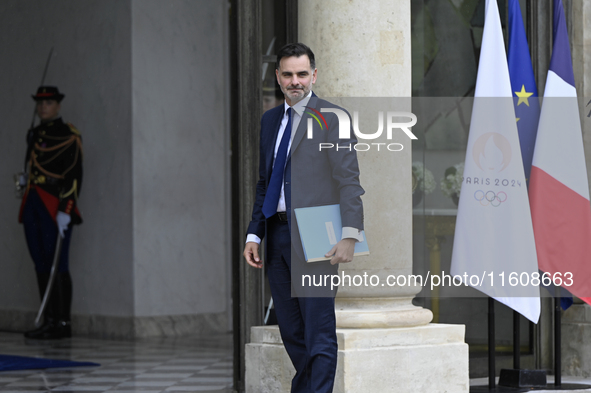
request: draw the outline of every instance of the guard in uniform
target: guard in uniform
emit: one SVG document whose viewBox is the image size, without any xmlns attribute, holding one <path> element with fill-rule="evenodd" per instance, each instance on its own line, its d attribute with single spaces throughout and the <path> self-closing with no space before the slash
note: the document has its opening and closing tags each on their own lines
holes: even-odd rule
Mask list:
<svg viewBox="0 0 591 393">
<path fill-rule="evenodd" d="M 63 239 L 57 272 L 50 297 L 45 312 L 43 325 L 37 329 L 25 333 L 25 337 L 35 339 L 57 339 L 71 336 L 70 319 L 70 310 L 72 295 L 72 284 L 68 267 L 69 247 L 73 226 L 82 222 L 81 216 L 77 208 L 77 200 L 80 192 L 82 180 L 82 145 L 80 133 L 71 123 L 64 123 L 59 114 L 61 101 L 64 97 L 55 86 L 41 86 L 33 97 L 37 104 L 36 112 L 41 124 L 28 131 L 25 167 L 25 175 L 21 177 L 25 190 L 18 220 L 23 223 L 29 252 L 34 262 L 40 295 L 42 299 L 47 287 L 55 251 L 58 232 Z"/>
</svg>

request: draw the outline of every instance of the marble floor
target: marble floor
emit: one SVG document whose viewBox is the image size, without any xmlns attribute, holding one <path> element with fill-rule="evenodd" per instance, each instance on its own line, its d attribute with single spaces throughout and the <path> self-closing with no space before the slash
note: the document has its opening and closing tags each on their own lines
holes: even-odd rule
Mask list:
<svg viewBox="0 0 591 393">
<path fill-rule="evenodd" d="M 91 392 L 134 393 L 185 392 L 214 393 L 232 393 L 232 334 L 160 339 L 145 339 L 130 341 L 123 341 L 83 338 L 76 338 L 53 341 L 25 340 L 20 333 L 0 332 L 0 354 L 74 360 L 100 363 L 99 367 L 60 368 L 39 370 L 5 371 L 0 373 L 0 393 L 37 393 L 50 392 L 87 393 Z M 591 385 L 591 379 L 577 378 L 565 376 L 562 383 L 575 383 Z M 470 380 L 471 387 L 487 385 L 488 379 L 480 378 Z M 553 383 L 553 376 L 548 376 L 548 382 Z M 570 390 L 569 392 L 582 392 L 587 390 Z M 558 393 L 564 390 L 554 390 L 553 393 Z"/>
<path fill-rule="evenodd" d="M 77 392 L 155 393 L 162 392 L 201 392 L 232 393 L 232 338 L 230 334 L 217 336 L 158 339 L 146 339 L 131 341 L 122 341 L 82 338 L 75 338 L 52 341 L 25 340 L 21 334 L 0 332 L 0 354 L 74 360 L 100 363 L 99 367 L 60 368 L 39 370 L 5 371 L 0 373 L 0 392 L 6 393 Z"/>
</svg>

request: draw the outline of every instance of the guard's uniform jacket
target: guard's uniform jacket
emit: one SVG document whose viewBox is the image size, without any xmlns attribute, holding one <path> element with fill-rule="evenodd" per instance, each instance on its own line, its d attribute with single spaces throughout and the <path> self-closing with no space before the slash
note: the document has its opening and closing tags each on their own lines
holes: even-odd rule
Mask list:
<svg viewBox="0 0 591 393">
<path fill-rule="evenodd" d="M 83 152 L 80 132 L 70 123 L 64 123 L 62 119 L 58 119 L 43 123 L 29 131 L 27 135 L 27 142 L 26 167 L 28 175 L 28 184 L 21 205 L 19 217 L 19 222 L 22 222 L 22 213 L 30 190 L 35 189 L 50 214 L 55 220 L 58 210 L 71 215 L 72 224 L 79 224 L 83 221 L 77 206 L 77 200 L 82 186 L 82 160 Z"/>
</svg>

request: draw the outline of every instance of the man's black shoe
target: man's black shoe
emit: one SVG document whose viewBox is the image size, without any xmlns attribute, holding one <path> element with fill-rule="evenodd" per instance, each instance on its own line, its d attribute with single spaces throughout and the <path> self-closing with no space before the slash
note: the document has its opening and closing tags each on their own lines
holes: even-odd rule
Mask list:
<svg viewBox="0 0 591 393">
<path fill-rule="evenodd" d="M 71 331 L 70 322 L 64 321 L 48 320 L 40 327 L 34 330 L 23 333 L 26 338 L 45 340 L 52 339 L 71 338 Z"/>
</svg>

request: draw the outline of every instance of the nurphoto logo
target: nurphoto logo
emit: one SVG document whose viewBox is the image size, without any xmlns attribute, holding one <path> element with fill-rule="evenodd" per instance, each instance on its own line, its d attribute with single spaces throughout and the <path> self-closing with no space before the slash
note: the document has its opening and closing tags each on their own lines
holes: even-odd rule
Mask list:
<svg viewBox="0 0 591 393">
<path fill-rule="evenodd" d="M 378 112 L 378 128 L 376 132 L 370 133 L 364 133 L 359 130 L 359 111 L 353 111 L 353 131 L 358 140 L 374 140 L 382 136 L 384 129 L 384 116 L 386 119 L 386 137 L 388 141 L 392 141 L 394 129 L 400 129 L 412 140 L 419 139 L 411 132 L 410 127 L 414 126 L 417 122 L 417 116 L 410 112 L 387 112 L 385 116 L 383 111 Z M 335 108 L 322 108 L 319 112 L 315 110 L 315 114 L 308 112 L 316 121 L 320 126 L 321 130 L 324 130 L 323 123 L 328 128 L 327 122 L 320 112 L 336 114 L 339 124 L 339 139 L 349 140 L 351 137 L 351 125 L 349 116 L 347 112 L 341 109 Z M 403 150 L 403 144 L 394 142 L 390 143 L 362 143 L 344 145 L 329 143 L 319 143 L 319 150 L 327 149 L 346 150 L 366 151 L 374 149 L 380 151 L 381 146 L 383 150 L 394 151 L 399 151 Z M 313 139 L 313 119 L 308 117 L 307 124 L 307 139 Z M 406 118 L 411 121 L 400 122 L 399 118 Z"/>
</svg>

